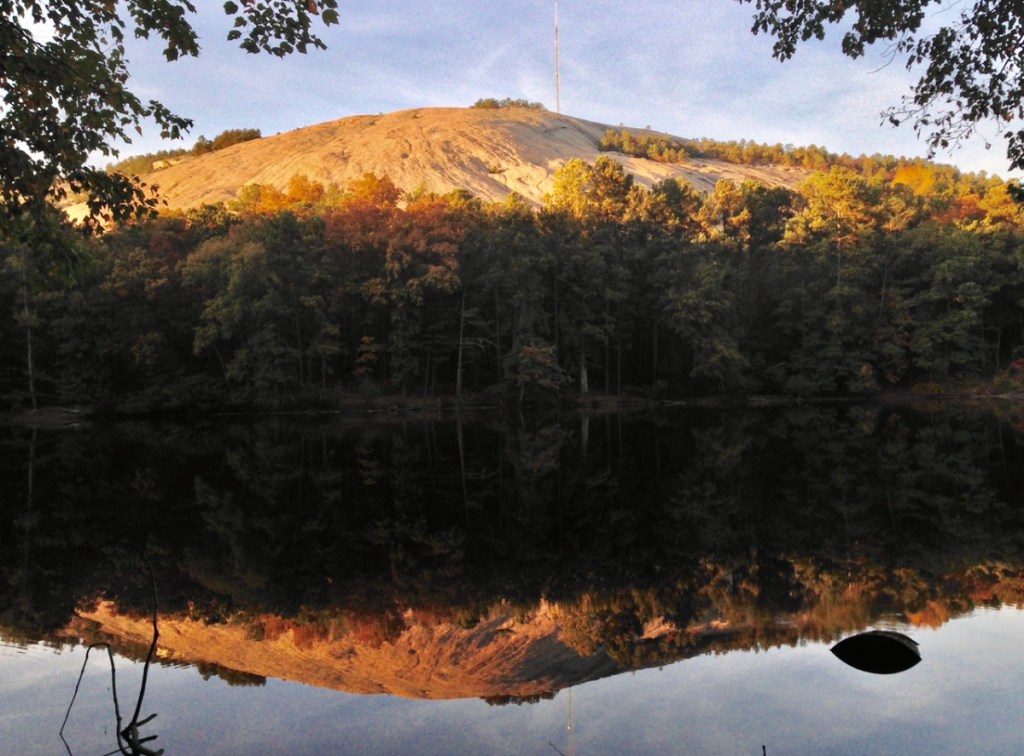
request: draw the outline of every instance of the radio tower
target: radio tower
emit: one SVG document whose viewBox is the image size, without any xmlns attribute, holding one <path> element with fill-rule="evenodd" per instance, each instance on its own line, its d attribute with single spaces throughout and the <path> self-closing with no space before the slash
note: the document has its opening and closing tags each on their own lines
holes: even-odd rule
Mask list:
<svg viewBox="0 0 1024 756">
<path fill-rule="evenodd" d="M 560 115 L 560 68 L 559 43 L 558 0 L 555 0 L 555 22 L 554 51 L 555 73 L 556 95 L 556 113 Z"/>
</svg>

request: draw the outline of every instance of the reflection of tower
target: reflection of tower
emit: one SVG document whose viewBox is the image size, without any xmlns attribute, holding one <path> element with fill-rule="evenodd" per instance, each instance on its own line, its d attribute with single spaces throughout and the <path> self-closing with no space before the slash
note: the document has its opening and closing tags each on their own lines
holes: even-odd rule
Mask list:
<svg viewBox="0 0 1024 756">
<path fill-rule="evenodd" d="M 558 2 L 558 0 L 555 0 L 555 28 L 554 47 L 555 69 L 556 101 L 556 113 L 560 114 L 560 67 L 559 44 Z"/>
<path fill-rule="evenodd" d="M 572 687 L 570 687 L 568 693 L 568 723 L 567 727 L 568 733 L 568 756 L 574 756 L 575 752 L 574 733 L 573 704 L 572 691 Z"/>
<path fill-rule="evenodd" d="M 572 687 L 568 687 L 568 710 L 567 733 L 568 746 L 566 752 L 561 751 L 553 742 L 549 741 L 549 744 L 553 750 L 561 756 L 575 756 L 575 738 Z"/>
</svg>

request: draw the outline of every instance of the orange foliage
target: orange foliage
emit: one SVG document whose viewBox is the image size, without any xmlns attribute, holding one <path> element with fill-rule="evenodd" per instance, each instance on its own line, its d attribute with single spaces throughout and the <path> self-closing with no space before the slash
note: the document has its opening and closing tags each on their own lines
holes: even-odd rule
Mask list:
<svg viewBox="0 0 1024 756">
<path fill-rule="evenodd" d="M 247 184 L 240 189 L 236 199 L 228 205 L 231 209 L 244 214 L 269 214 L 278 212 L 287 206 L 287 199 L 285 194 L 271 185 L 257 184 Z"/>
<path fill-rule="evenodd" d="M 985 210 L 980 206 L 981 198 L 977 193 L 971 192 L 958 197 L 950 203 L 949 207 L 934 217 L 937 222 L 943 224 L 952 224 L 961 226 L 982 220 L 985 216 Z"/>
<path fill-rule="evenodd" d="M 929 195 L 934 191 L 936 184 L 936 173 L 933 167 L 918 163 L 908 163 L 897 167 L 891 183 L 905 185 L 912 189 L 916 195 L 921 196 Z"/>
<path fill-rule="evenodd" d="M 301 624 L 295 625 L 292 629 L 292 635 L 293 641 L 296 647 L 304 649 L 309 649 L 319 644 L 325 643 L 331 639 L 331 633 L 330 629 L 317 624 Z"/>
<path fill-rule="evenodd" d="M 343 244 L 353 251 L 383 250 L 387 248 L 393 225 L 400 211 L 396 204 L 402 193 L 387 177 L 380 178 L 371 173 L 366 174 L 349 184 L 348 190 L 339 206 L 328 209 L 325 215 L 325 235 L 328 243 Z"/>
<path fill-rule="evenodd" d="M 378 649 L 382 644 L 395 642 L 405 629 L 405 623 L 401 616 L 390 610 L 379 615 L 367 614 L 353 615 L 346 617 L 350 630 L 349 638 L 353 643 Z"/>
<path fill-rule="evenodd" d="M 362 203 L 386 207 L 394 207 L 402 196 L 402 191 L 386 176 L 381 178 L 370 172 L 351 182 L 347 189 L 347 198 L 349 202 Z"/>
<path fill-rule="evenodd" d="M 335 186 L 325 187 L 322 183 L 314 181 L 302 174 L 296 174 L 291 177 L 284 191 L 270 184 L 247 184 L 240 189 L 236 199 L 228 205 L 231 209 L 242 214 L 254 214 L 265 215 L 288 211 L 303 215 L 322 208 L 329 195 L 338 193 Z"/>
<path fill-rule="evenodd" d="M 940 627 L 950 620 L 952 614 L 950 608 L 945 602 L 933 601 L 928 601 L 925 607 L 918 612 L 907 611 L 906 616 L 909 623 L 916 627 L 925 627 L 936 628 Z"/>
<path fill-rule="evenodd" d="M 286 200 L 292 204 L 303 204 L 314 205 L 323 201 L 326 191 L 322 183 L 311 181 L 306 175 L 296 174 L 289 181 L 285 195 Z"/>
<path fill-rule="evenodd" d="M 389 235 L 388 231 L 397 210 L 386 206 L 362 202 L 346 202 L 341 208 L 329 210 L 325 216 L 325 238 L 329 244 L 343 244 L 353 251 L 368 251 L 375 248 L 386 249 Z"/>
<path fill-rule="evenodd" d="M 293 622 L 276 615 L 265 615 L 256 622 L 262 631 L 262 640 L 269 641 L 273 641 L 278 639 L 295 626 Z"/>
<path fill-rule="evenodd" d="M 985 221 L 991 225 L 1020 225 L 1024 220 L 1024 214 L 1019 203 L 1010 194 L 1007 184 L 999 184 L 991 188 L 979 203 L 979 208 L 986 213 Z"/>
</svg>

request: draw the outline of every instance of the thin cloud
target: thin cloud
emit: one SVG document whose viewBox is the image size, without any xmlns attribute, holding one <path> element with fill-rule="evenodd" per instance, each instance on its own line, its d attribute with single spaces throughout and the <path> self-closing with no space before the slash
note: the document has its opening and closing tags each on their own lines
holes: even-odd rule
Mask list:
<svg viewBox="0 0 1024 756">
<path fill-rule="evenodd" d="M 654 128 L 677 135 L 821 145 L 838 152 L 922 155 L 927 149 L 910 128 L 881 127 L 879 113 L 907 93 L 911 78 L 901 65 L 884 66 L 884 49 L 872 50 L 862 60 L 852 61 L 841 54 L 838 35 L 803 45 L 793 59 L 782 64 L 771 57 L 771 38 L 751 34 L 751 6 L 720 0 L 641 0 L 628 4 L 610 0 L 560 0 L 562 112 L 593 120 Z M 135 89 L 196 120 L 195 134 L 213 135 L 226 128 L 254 127 L 270 133 L 351 115 L 427 106 L 467 106 L 481 97 L 522 97 L 555 107 L 553 44 L 554 2 L 539 0 L 501 5 L 465 0 L 408 3 L 385 0 L 372 6 L 343 7 L 340 26 L 320 31 L 330 49 L 282 59 L 245 54 L 223 39 L 229 24 L 219 9 L 202 11 L 195 19 L 204 46 L 200 60 L 166 64 L 156 44 L 132 41 L 130 53 Z M 951 159 L 968 170 L 1005 171 L 1004 145 L 998 137 L 987 152 L 977 139 Z M 148 135 L 127 152 L 149 151 L 169 147 Z"/>
</svg>

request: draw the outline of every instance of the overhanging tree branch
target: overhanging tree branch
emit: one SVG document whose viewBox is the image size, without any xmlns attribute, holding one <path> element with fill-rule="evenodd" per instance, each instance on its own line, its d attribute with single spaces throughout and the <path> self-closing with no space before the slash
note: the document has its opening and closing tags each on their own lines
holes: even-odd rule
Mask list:
<svg viewBox="0 0 1024 756">
<path fill-rule="evenodd" d="M 0 234 L 17 218 L 43 216 L 46 206 L 78 193 L 88 196 L 89 213 L 84 226 L 93 229 L 103 220 L 122 220 L 151 213 L 156 203 L 151 190 L 135 178 L 105 172 L 87 165 L 92 155 L 116 156 L 115 142 L 127 142 L 149 122 L 156 124 L 163 138 L 180 138 L 193 124 L 154 99 L 146 103 L 128 89 L 129 72 L 124 43 L 126 31 L 139 38 L 162 40 L 167 61 L 200 54 L 199 40 L 188 18 L 197 11 L 189 0 L 127 0 L 121 4 L 99 0 L 0 0 Z M 228 37 L 249 53 L 267 52 L 279 56 L 326 47 L 313 30 L 314 15 L 326 26 L 338 23 L 337 0 L 245 0 L 241 3 L 225 2 L 222 9 L 235 23 Z"/>
<path fill-rule="evenodd" d="M 926 142 L 930 152 L 954 148 L 975 133 L 982 122 L 994 122 L 1007 142 L 1007 154 L 1011 169 L 1024 169 L 1024 74 L 1022 68 L 1024 29 L 1024 5 L 1013 0 L 977 0 L 953 3 L 939 0 L 737 0 L 756 7 L 752 32 L 774 36 L 773 55 L 783 61 L 792 57 L 801 43 L 825 38 L 828 28 L 844 22 L 850 25 L 842 38 L 842 52 L 853 59 L 863 56 L 868 47 L 878 42 L 890 42 L 889 53 L 904 57 L 907 69 L 920 75 L 900 104 L 886 110 L 882 117 L 896 126 L 908 121 Z"/>
</svg>

